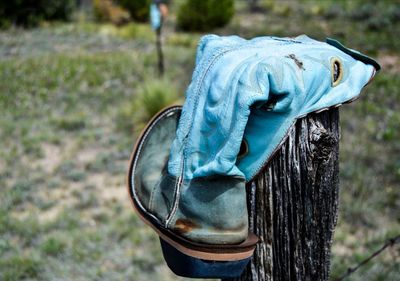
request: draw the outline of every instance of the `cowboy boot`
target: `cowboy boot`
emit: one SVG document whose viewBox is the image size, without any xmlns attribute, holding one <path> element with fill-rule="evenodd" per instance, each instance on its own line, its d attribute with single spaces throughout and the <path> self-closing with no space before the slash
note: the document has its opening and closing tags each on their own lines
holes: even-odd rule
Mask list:
<svg viewBox="0 0 400 281">
<path fill-rule="evenodd" d="M 196 66 L 183 109 L 172 107 L 161 112 L 148 124 L 138 141 L 131 160 L 128 179 L 130 196 L 142 219 L 160 235 L 165 256 L 170 267 L 179 274 L 192 277 L 230 277 L 228 269 L 234 265 L 242 270 L 254 251 L 258 239 L 248 229 L 246 199 L 246 183 L 252 180 L 282 144 L 290 129 L 297 119 L 311 112 L 317 112 L 354 100 L 380 67 L 375 61 L 332 40 L 322 43 L 304 36 L 293 38 L 262 37 L 247 41 L 236 36 L 222 37 L 213 35 L 204 37 L 199 45 Z M 191 270 L 183 272 L 171 256 L 183 258 L 191 265 Z M 216 271 L 201 260 L 223 261 Z M 207 268 L 200 273 L 194 268 Z"/>
</svg>

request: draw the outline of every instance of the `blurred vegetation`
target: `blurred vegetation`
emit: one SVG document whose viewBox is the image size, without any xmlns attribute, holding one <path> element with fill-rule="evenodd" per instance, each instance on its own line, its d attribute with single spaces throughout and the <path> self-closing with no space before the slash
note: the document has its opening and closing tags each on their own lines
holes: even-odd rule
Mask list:
<svg viewBox="0 0 400 281">
<path fill-rule="evenodd" d="M 0 1 L 0 27 L 8 27 L 14 24 L 28 27 L 37 26 L 41 21 L 48 20 L 57 20 L 64 21 L 69 20 L 76 6 L 76 0 L 40 0 L 36 1 L 26 0 L 12 0 L 10 1 Z"/>
<path fill-rule="evenodd" d="M 182 30 L 189 31 L 209 31 L 217 27 L 222 27 L 226 25 L 231 19 L 234 13 L 234 0 L 204 0 L 200 1 L 192 0 L 186 0 L 179 8 L 177 15 L 177 27 Z"/>
<path fill-rule="evenodd" d="M 157 236 L 134 215 L 126 195 L 125 176 L 127 162 L 140 125 L 136 120 L 144 122 L 159 108 L 183 98 L 193 70 L 196 45 L 202 33 L 176 32 L 176 14 L 183 1 L 174 1 L 164 28 L 164 44 L 166 75 L 163 80 L 157 77 L 154 35 L 149 25 L 134 22 L 121 26 L 105 23 L 82 22 L 41 24 L 40 28 L 26 30 L 14 27 L 0 31 L 0 139 L 0 280 L 184 280 L 170 273 L 162 259 Z M 235 1 L 235 14 L 225 27 L 214 29 L 217 34 L 236 34 L 248 38 L 261 35 L 294 36 L 304 33 L 320 41 L 328 36 L 338 39 L 347 46 L 361 51 L 378 59 L 384 67 L 357 101 L 341 107 L 340 177 L 341 185 L 339 221 L 333 246 L 332 280 L 380 247 L 386 239 L 400 232 L 400 53 L 400 42 L 396 36 L 400 28 L 398 3 L 393 1 L 260 1 L 258 11 L 250 14 L 247 1 Z M 397 246 L 383 253 L 348 279 L 364 281 L 397 281 L 400 274 L 400 250 Z"/>
<path fill-rule="evenodd" d="M 129 0 L 118 0 L 118 3 L 124 8 L 129 11 L 130 14 L 133 19 L 140 22 L 144 22 L 148 21 L 149 17 L 149 7 L 152 2 L 152 0 L 133 0 L 135 1 Z"/>
<path fill-rule="evenodd" d="M 116 25 L 121 25 L 126 23 L 130 21 L 130 16 L 128 12 L 121 7 L 117 5 L 111 0 L 93 0 L 93 13 L 96 20 L 100 22 L 110 22 Z"/>
<path fill-rule="evenodd" d="M 176 86 L 170 81 L 166 79 L 158 79 L 156 78 L 144 83 L 133 100 L 125 105 L 121 110 L 117 120 L 117 124 L 122 129 L 126 129 L 129 131 L 135 131 L 138 133 L 142 130 L 149 120 L 157 113 L 168 106 L 176 104 L 183 104 L 182 96 L 178 91 Z"/>
</svg>

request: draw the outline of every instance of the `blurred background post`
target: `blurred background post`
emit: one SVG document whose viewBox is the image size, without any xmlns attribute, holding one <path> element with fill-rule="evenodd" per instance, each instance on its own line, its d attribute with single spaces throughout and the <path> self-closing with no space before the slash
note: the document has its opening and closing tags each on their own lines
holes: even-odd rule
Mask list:
<svg viewBox="0 0 400 281">
<path fill-rule="evenodd" d="M 167 4 L 165 0 L 153 0 L 153 2 L 150 7 L 150 14 L 151 24 L 154 31 L 155 29 L 156 35 L 156 44 L 158 60 L 158 68 L 159 74 L 161 77 L 164 73 L 164 61 L 162 49 L 162 41 L 161 34 L 163 21 L 164 21 L 168 14 L 168 9 Z"/>
</svg>

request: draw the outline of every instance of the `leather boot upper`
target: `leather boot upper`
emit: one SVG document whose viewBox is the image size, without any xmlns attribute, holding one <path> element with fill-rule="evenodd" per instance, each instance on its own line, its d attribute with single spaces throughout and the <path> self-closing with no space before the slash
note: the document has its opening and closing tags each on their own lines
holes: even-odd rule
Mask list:
<svg viewBox="0 0 400 281">
<path fill-rule="evenodd" d="M 255 176 L 279 145 L 296 119 L 309 113 L 341 104 L 355 98 L 379 68 L 375 61 L 355 51 L 344 47 L 336 41 L 320 42 L 303 35 L 295 38 L 261 37 L 248 40 L 235 36 L 220 37 L 215 35 L 209 35 L 202 38 L 198 46 L 196 64 L 191 83 L 187 89 L 185 101 L 175 140 L 172 145 L 168 168 L 170 174 L 187 179 L 215 175 L 242 176 L 248 181 Z M 247 154 L 241 158 L 237 158 L 243 140 L 247 145 Z"/>
<path fill-rule="evenodd" d="M 140 142 L 133 162 L 131 184 L 134 198 L 142 210 L 164 227 L 189 240 L 206 244 L 234 244 L 242 242 L 248 235 L 248 219 L 246 201 L 246 183 L 258 173 L 281 143 L 296 119 L 309 113 L 340 105 L 357 97 L 379 68 L 375 61 L 353 50 L 346 48 L 336 41 L 320 42 L 303 35 L 296 38 L 261 37 L 247 40 L 235 36 L 221 37 L 210 35 L 202 38 L 198 47 L 195 68 L 182 110 L 176 107 L 166 110 L 151 123 Z"/>
</svg>

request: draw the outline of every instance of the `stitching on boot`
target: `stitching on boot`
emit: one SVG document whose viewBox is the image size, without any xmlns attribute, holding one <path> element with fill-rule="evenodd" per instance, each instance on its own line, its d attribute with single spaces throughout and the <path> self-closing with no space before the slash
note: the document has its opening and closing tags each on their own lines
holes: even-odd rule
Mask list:
<svg viewBox="0 0 400 281">
<path fill-rule="evenodd" d="M 149 205 L 149 210 L 154 212 L 155 211 L 154 208 L 153 204 L 154 202 L 154 197 L 156 196 L 154 196 L 157 186 L 158 188 L 162 179 L 162 177 L 159 178 L 159 179 L 152 189 L 150 196 Z"/>
<path fill-rule="evenodd" d="M 144 208 L 142 203 L 137 195 L 137 192 L 135 187 L 134 178 L 134 173 L 132 173 L 130 180 L 132 189 L 132 193 L 136 202 L 137 202 L 140 208 L 157 221 L 164 223 L 161 221 L 155 216 L 149 212 L 147 212 L 146 208 Z M 167 110 L 157 118 L 155 119 L 153 124 L 152 125 L 148 127 L 146 132 L 142 137 L 143 140 L 146 139 L 152 129 L 157 123 L 158 121 L 171 112 L 172 112 L 177 109 L 174 107 Z M 143 143 L 142 142 L 138 148 L 134 161 L 133 159 L 132 171 L 135 171 L 136 169 L 137 162 L 141 153 L 143 147 Z"/>
<path fill-rule="evenodd" d="M 183 183 L 184 164 L 184 158 L 186 157 L 183 157 L 181 167 L 182 165 L 181 174 L 178 178 L 175 184 L 174 191 L 175 194 L 173 207 L 167 218 L 165 222 L 165 227 L 168 228 L 169 228 L 171 222 L 175 215 L 178 208 L 180 196 L 180 190 L 182 181 Z"/>
</svg>

